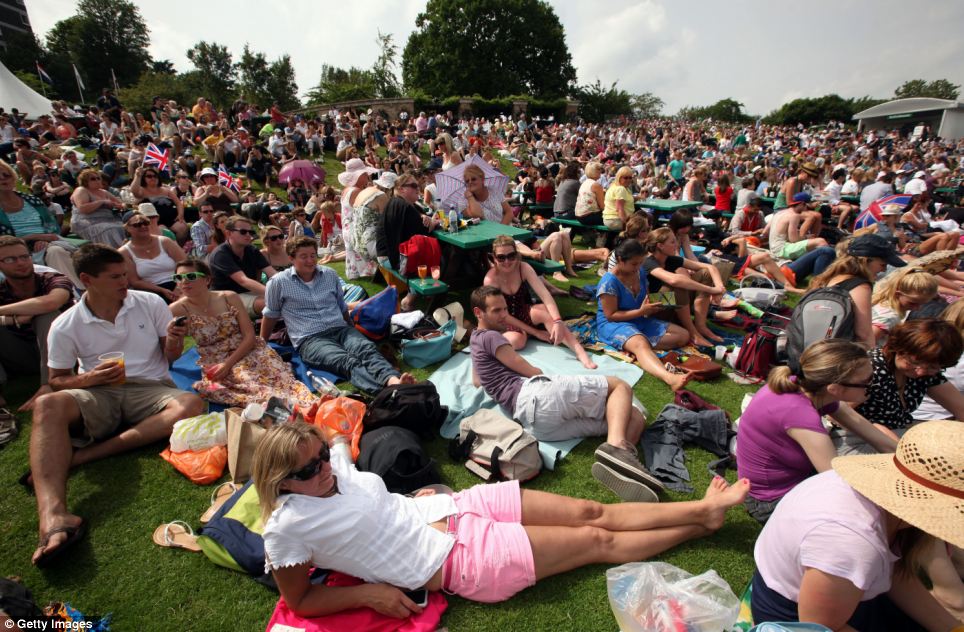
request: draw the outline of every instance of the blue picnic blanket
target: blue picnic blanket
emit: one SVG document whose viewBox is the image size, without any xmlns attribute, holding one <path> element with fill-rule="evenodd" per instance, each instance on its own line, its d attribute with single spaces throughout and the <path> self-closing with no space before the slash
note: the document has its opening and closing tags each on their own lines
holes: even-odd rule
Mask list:
<svg viewBox="0 0 964 632">
<path fill-rule="evenodd" d="M 194 392 L 193 383 L 201 379 L 201 368 L 198 364 L 199 354 L 196 347 L 193 347 L 183 353 L 181 357 L 176 360 L 171 367 L 170 374 L 177 387 L 185 391 Z M 278 353 L 292 352 L 291 364 L 298 379 L 305 384 L 312 388 L 310 381 L 307 374 L 308 368 L 292 347 L 268 343 Z M 339 376 L 312 367 L 312 373 L 328 379 L 333 382 L 344 381 Z M 209 401 L 209 408 L 211 412 L 217 412 L 225 409 L 224 405 Z"/>
<path fill-rule="evenodd" d="M 471 356 L 466 352 L 455 354 L 432 374 L 429 379 L 436 386 L 442 404 L 449 407 L 449 415 L 441 430 L 441 436 L 451 439 L 458 436 L 460 420 L 482 408 L 495 408 L 498 404 L 480 388 L 473 385 Z M 638 366 L 594 353 L 593 359 L 599 367 L 595 370 L 585 369 L 569 349 L 562 346 L 557 347 L 538 341 L 530 341 L 520 353 L 527 361 L 548 374 L 580 375 L 585 374 L 602 374 L 621 378 L 632 386 L 642 377 L 643 371 Z M 540 441 L 539 446 L 545 467 L 551 471 L 558 460 L 565 457 L 582 439 L 551 442 Z M 500 407 L 501 412 L 507 417 L 513 417 Z"/>
</svg>

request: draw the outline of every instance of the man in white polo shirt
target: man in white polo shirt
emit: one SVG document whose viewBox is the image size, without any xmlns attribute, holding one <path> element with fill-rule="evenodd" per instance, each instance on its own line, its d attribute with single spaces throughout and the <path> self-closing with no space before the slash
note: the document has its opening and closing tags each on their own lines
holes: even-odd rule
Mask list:
<svg viewBox="0 0 964 632">
<path fill-rule="evenodd" d="M 168 362 L 180 354 L 187 328 L 175 325 L 165 303 L 154 293 L 128 290 L 125 259 L 118 251 L 101 244 L 85 244 L 73 254 L 74 268 L 87 289 L 83 299 L 52 322 L 48 340 L 49 383 L 54 391 L 39 398 L 34 409 L 30 448 L 30 470 L 21 481 L 32 485 L 37 497 L 40 543 L 31 560 L 40 567 L 49 563 L 85 535 L 86 521 L 68 512 L 66 505 L 66 484 L 70 468 L 168 438 L 176 421 L 202 413 L 205 405 L 197 395 L 178 390 L 169 377 Z M 122 361 L 100 359 L 104 353 L 123 352 Z M 79 373 L 72 370 L 79 363 Z"/>
</svg>

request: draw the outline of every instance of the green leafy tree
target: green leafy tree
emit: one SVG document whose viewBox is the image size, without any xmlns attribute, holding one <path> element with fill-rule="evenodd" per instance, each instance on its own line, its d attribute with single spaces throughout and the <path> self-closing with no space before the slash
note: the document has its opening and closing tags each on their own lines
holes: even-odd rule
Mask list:
<svg viewBox="0 0 964 632">
<path fill-rule="evenodd" d="M 42 83 L 37 74 L 36 69 L 32 73 L 20 70 L 14 71 L 15 76 L 33 90 L 39 94 L 46 94 L 47 98 L 53 99 L 58 97 L 55 87 L 48 84 Z M 39 112 L 33 114 L 40 114 Z"/>
<path fill-rule="evenodd" d="M 751 122 L 753 118 L 743 113 L 744 104 L 728 97 L 708 106 L 687 106 L 682 108 L 679 112 L 679 117 L 689 120 L 695 121 L 709 119 L 717 121 L 739 123 Z"/>
<path fill-rule="evenodd" d="M 137 82 L 127 87 L 121 87 L 118 97 L 128 110 L 148 115 L 152 100 L 154 96 L 161 96 L 167 99 L 172 99 L 181 104 L 193 105 L 199 93 L 196 89 L 196 85 L 189 80 L 190 74 L 181 75 L 162 72 L 146 71 Z"/>
<path fill-rule="evenodd" d="M 151 59 L 147 49 L 149 44 L 149 31 L 136 5 L 125 0 L 80 0 L 77 9 L 77 14 L 56 23 L 47 36 L 47 46 L 52 74 L 57 81 L 73 84 L 73 73 L 70 63 L 76 64 L 87 87 L 87 96 L 92 98 L 99 89 L 113 86 L 111 74 L 112 68 L 120 86 L 136 82 L 144 70 L 148 69 Z"/>
<path fill-rule="evenodd" d="M 637 95 L 630 96 L 630 103 L 632 114 L 638 118 L 654 118 L 659 117 L 665 104 L 662 99 L 648 92 Z"/>
<path fill-rule="evenodd" d="M 155 60 L 151 62 L 150 69 L 152 72 L 172 75 L 177 74 L 173 64 L 170 60 Z"/>
<path fill-rule="evenodd" d="M 397 76 L 397 65 L 395 60 L 398 53 L 398 46 L 394 43 L 392 34 L 384 34 L 378 31 L 376 39 L 380 52 L 371 70 L 376 95 L 381 98 L 392 98 L 400 96 L 401 90 Z"/>
<path fill-rule="evenodd" d="M 272 100 L 277 102 L 281 110 L 285 111 L 300 108 L 301 104 L 297 96 L 298 89 L 295 79 L 294 69 L 291 63 L 290 56 L 286 54 L 271 64 L 269 68 L 269 79 L 267 87 Z"/>
<path fill-rule="evenodd" d="M 945 79 L 940 79 L 929 82 L 923 79 L 916 79 L 907 81 L 897 88 L 894 94 L 896 98 L 928 97 L 951 100 L 956 100 L 960 93 L 960 86 L 952 83 Z"/>
<path fill-rule="evenodd" d="M 36 65 L 38 61 L 44 66 L 47 54 L 38 38 L 32 33 L 24 33 L 10 29 L 4 31 L 3 35 L 6 43 L 6 48 L 0 50 L 0 60 L 11 72 L 22 71 L 26 73 L 33 73 L 36 77 Z"/>
<path fill-rule="evenodd" d="M 201 89 L 197 96 L 203 96 L 211 101 L 218 107 L 227 107 L 230 103 L 234 96 L 236 70 L 232 60 L 232 55 L 225 46 L 212 42 L 200 41 L 187 51 L 187 56 L 199 74 Z"/>
<path fill-rule="evenodd" d="M 439 97 L 478 94 L 487 98 L 517 94 L 546 98 L 564 96 L 574 92 L 576 74 L 566 42 L 564 30 L 553 8 L 543 0 L 475 0 L 469 3 L 458 0 L 428 0 L 425 11 L 417 16 L 414 32 L 410 35 L 403 52 L 402 71 L 405 88 L 420 90 Z"/>
<path fill-rule="evenodd" d="M 272 98 L 268 88 L 271 77 L 271 72 L 268 61 L 263 53 L 252 51 L 246 42 L 240 58 L 236 66 L 238 79 L 237 84 L 239 96 L 249 102 L 264 107 L 270 105 Z"/>
<path fill-rule="evenodd" d="M 370 71 L 353 67 L 346 70 L 338 67 L 322 65 L 320 81 L 306 96 L 307 105 L 311 106 L 350 100 L 375 98 L 376 94 L 373 75 Z"/>
<path fill-rule="evenodd" d="M 632 98 L 627 92 L 617 88 L 617 82 L 613 82 L 609 88 L 604 87 L 598 77 L 594 84 L 578 87 L 577 94 L 580 104 L 580 116 L 589 121 L 596 122 L 601 122 L 613 117 L 632 113 Z"/>
</svg>

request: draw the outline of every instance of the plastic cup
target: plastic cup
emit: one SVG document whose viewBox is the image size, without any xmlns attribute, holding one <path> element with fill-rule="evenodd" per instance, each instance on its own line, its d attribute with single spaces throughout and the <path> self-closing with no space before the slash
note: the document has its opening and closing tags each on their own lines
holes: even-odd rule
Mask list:
<svg viewBox="0 0 964 632">
<path fill-rule="evenodd" d="M 115 351 L 102 354 L 98 356 L 98 360 L 103 363 L 106 362 L 113 362 L 119 365 L 123 368 L 125 365 L 124 352 L 120 351 Z M 115 384 L 120 385 L 126 383 L 126 375 L 120 378 Z"/>
<path fill-rule="evenodd" d="M 428 265 L 418 265 L 418 274 L 419 278 L 423 280 L 427 278 L 428 274 Z"/>
</svg>

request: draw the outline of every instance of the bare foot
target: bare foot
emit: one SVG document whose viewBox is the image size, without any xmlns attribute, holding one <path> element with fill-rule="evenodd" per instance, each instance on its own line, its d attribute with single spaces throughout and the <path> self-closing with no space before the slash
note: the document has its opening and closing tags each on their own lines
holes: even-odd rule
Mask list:
<svg viewBox="0 0 964 632">
<path fill-rule="evenodd" d="M 589 355 L 583 350 L 582 354 L 576 353 L 577 357 L 584 367 L 589 369 L 594 370 L 598 368 L 597 364 L 593 362 Z"/>
<path fill-rule="evenodd" d="M 691 372 L 687 371 L 686 373 L 680 374 L 672 374 L 667 378 L 666 382 L 672 391 L 678 391 L 684 389 L 687 384 L 690 380 L 692 376 Z"/>
<path fill-rule="evenodd" d="M 715 343 L 722 343 L 724 339 L 714 333 L 708 327 L 704 327 L 700 332 L 704 338 L 710 341 L 708 345 L 712 345 Z"/>
<path fill-rule="evenodd" d="M 725 310 L 718 310 L 714 315 L 714 320 L 721 322 L 726 322 L 734 319 L 738 314 L 735 309 L 727 309 Z"/>
<path fill-rule="evenodd" d="M 18 412 L 25 412 L 32 411 L 37 399 L 42 395 L 53 392 L 53 389 L 47 384 L 41 386 L 28 401 L 18 408 Z"/>
<path fill-rule="evenodd" d="M 576 277 L 578 276 L 578 272 L 574 269 L 573 268 L 569 268 L 564 271 L 564 274 L 568 277 Z"/>
<path fill-rule="evenodd" d="M 730 486 L 723 477 L 716 476 L 711 482 L 707 489 L 702 502 L 706 504 L 708 512 L 704 526 L 712 530 L 716 530 L 723 526 L 726 511 L 730 508 L 743 503 L 750 489 L 750 481 L 744 477 Z"/>
<path fill-rule="evenodd" d="M 35 550 L 31 562 L 36 565 L 43 555 L 52 553 L 66 542 L 70 537 L 70 533 L 65 531 L 59 531 L 48 536 L 52 531 L 61 528 L 67 528 L 74 529 L 79 528 L 84 521 L 81 517 L 67 513 L 55 515 L 51 515 L 41 520 L 39 531 L 41 545 Z"/>
<path fill-rule="evenodd" d="M 735 299 L 725 298 L 720 301 L 719 307 L 725 310 L 735 309 L 740 303 L 740 299 Z"/>
<path fill-rule="evenodd" d="M 699 334 L 692 334 L 690 340 L 690 344 L 698 347 L 701 346 L 712 346 L 712 343 L 703 336 Z"/>
<path fill-rule="evenodd" d="M 417 381 L 415 377 L 411 374 L 406 372 L 401 375 L 399 379 L 399 383 L 404 384 L 415 384 Z"/>
<path fill-rule="evenodd" d="M 569 280 L 567 276 L 562 272 L 557 272 L 553 273 L 552 278 L 557 281 L 564 282 L 568 282 Z"/>
</svg>

